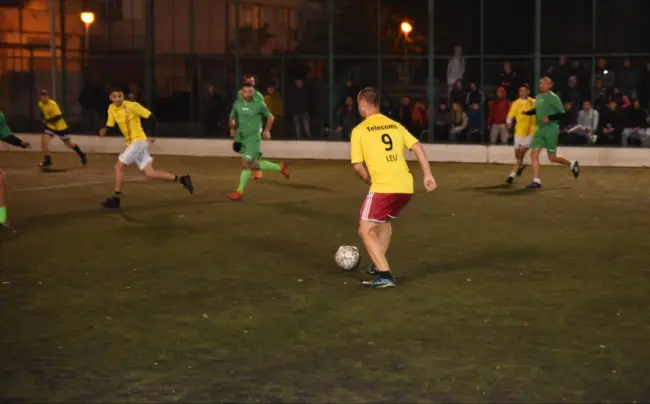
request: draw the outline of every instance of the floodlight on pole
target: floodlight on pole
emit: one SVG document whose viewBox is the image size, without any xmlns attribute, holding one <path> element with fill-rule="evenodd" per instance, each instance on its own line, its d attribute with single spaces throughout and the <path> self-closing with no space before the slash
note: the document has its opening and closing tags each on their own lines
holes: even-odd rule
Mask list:
<svg viewBox="0 0 650 404">
<path fill-rule="evenodd" d="M 89 43 L 89 32 L 90 26 L 94 23 L 95 19 L 95 14 L 92 12 L 86 11 L 88 12 L 82 12 L 80 15 L 81 20 L 84 24 L 85 30 L 85 50 L 84 63 L 86 67 L 88 64 L 88 56 L 90 44 Z"/>
<path fill-rule="evenodd" d="M 400 25 L 400 29 L 403 34 L 407 35 L 412 32 L 413 28 L 411 24 L 408 22 L 407 21 L 403 21 Z"/>
</svg>

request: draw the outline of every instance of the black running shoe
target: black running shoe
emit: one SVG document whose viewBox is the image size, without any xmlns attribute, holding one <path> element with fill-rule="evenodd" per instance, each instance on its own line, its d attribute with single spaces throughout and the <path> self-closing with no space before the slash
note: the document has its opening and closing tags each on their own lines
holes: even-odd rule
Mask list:
<svg viewBox="0 0 650 404">
<path fill-rule="evenodd" d="M 505 181 L 506 184 L 511 185 L 513 184 L 514 180 L 515 179 L 511 176 L 508 176 L 506 180 Z"/>
<path fill-rule="evenodd" d="M 47 169 L 52 167 L 52 161 L 48 159 L 44 159 L 39 165 L 42 169 Z"/>
<path fill-rule="evenodd" d="M 85 166 L 87 165 L 87 157 L 85 153 L 82 153 L 79 155 L 82 165 Z"/>
<path fill-rule="evenodd" d="M 8 223 L 3 223 L 5 224 L 0 224 L 0 235 L 2 234 L 13 235 L 17 233 L 17 230 L 16 230 L 9 225 Z"/>
<path fill-rule="evenodd" d="M 528 189 L 540 189 L 542 188 L 542 184 L 534 181 L 532 182 L 525 187 Z"/>
<path fill-rule="evenodd" d="M 185 188 L 189 191 L 190 194 L 193 194 L 194 190 L 194 189 L 191 177 L 190 175 L 185 175 L 181 177 L 180 182 L 183 186 Z"/>
<path fill-rule="evenodd" d="M 121 199 L 116 197 L 110 197 L 101 202 L 101 204 L 104 208 L 111 209 L 120 209 Z"/>
<path fill-rule="evenodd" d="M 516 172 L 516 176 L 519 177 L 521 176 L 523 172 L 527 167 L 527 165 L 522 165 Z"/>
<path fill-rule="evenodd" d="M 577 159 L 571 167 L 571 170 L 575 178 L 578 178 L 580 174 L 581 169 L 580 168 L 579 161 L 578 163 Z"/>
</svg>

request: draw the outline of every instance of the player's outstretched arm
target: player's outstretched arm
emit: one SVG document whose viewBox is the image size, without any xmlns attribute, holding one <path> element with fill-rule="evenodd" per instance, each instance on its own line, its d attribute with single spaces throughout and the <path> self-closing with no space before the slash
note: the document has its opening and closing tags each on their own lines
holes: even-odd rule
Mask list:
<svg viewBox="0 0 650 404">
<path fill-rule="evenodd" d="M 26 149 L 30 147 L 29 143 L 26 142 L 16 136 L 12 134 L 11 135 L 1 138 L 0 139 L 6 143 L 10 144 L 10 145 Z"/>
<path fill-rule="evenodd" d="M 424 183 L 425 189 L 429 192 L 433 191 L 437 188 L 437 184 L 432 174 L 430 167 L 429 161 L 425 151 L 421 143 L 417 142 L 410 148 L 414 153 L 422 171 L 424 179 Z"/>
</svg>

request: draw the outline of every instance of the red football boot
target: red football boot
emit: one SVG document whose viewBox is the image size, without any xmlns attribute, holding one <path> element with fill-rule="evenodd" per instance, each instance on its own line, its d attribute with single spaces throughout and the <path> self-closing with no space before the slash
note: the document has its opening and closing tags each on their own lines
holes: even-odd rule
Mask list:
<svg viewBox="0 0 650 404">
<path fill-rule="evenodd" d="M 287 164 L 283 162 L 282 162 L 278 164 L 280 165 L 282 169 L 281 170 L 281 174 L 286 177 L 285 178 L 289 179 L 290 177 L 289 170 L 288 172 Z"/>
<path fill-rule="evenodd" d="M 232 201 L 243 201 L 243 194 L 238 191 L 231 192 L 233 193 L 228 194 L 228 198 Z"/>
<path fill-rule="evenodd" d="M 263 178 L 263 174 L 261 170 L 255 170 L 253 175 L 253 179 L 256 180 L 262 179 Z"/>
</svg>

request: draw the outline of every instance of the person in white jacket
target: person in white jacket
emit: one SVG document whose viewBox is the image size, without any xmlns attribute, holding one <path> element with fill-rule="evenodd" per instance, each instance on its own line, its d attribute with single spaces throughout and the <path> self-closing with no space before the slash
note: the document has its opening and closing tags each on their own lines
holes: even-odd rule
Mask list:
<svg viewBox="0 0 650 404">
<path fill-rule="evenodd" d="M 570 134 L 585 138 L 592 143 L 596 141 L 597 137 L 595 133 L 599 123 L 599 112 L 591 106 L 591 101 L 588 100 L 583 102 L 583 108 L 578 115 L 577 125 L 571 127 L 568 131 Z"/>
<path fill-rule="evenodd" d="M 447 74 L 448 96 L 449 96 L 454 84 L 457 80 L 462 80 L 464 76 L 466 66 L 464 57 L 462 55 L 462 49 L 459 45 L 454 48 L 454 53 L 453 57 L 449 60 L 447 68 Z"/>
</svg>

